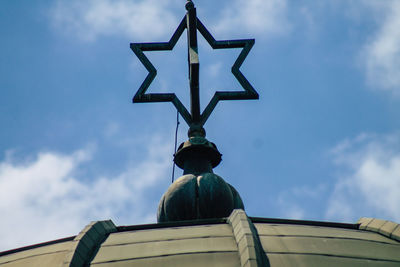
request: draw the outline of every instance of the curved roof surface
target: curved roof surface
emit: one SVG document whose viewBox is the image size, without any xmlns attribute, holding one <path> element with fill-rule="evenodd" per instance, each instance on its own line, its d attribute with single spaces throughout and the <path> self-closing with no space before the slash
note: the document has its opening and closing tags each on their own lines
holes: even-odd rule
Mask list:
<svg viewBox="0 0 400 267">
<path fill-rule="evenodd" d="M 235 210 L 229 218 L 217 219 L 116 227 L 111 221 L 93 222 L 87 226 L 76 236 L 0 253 L 0 267 L 33 266 L 96 266 L 100 267 L 148 266 L 311 266 L 400 266 L 400 226 L 393 222 L 369 218 L 363 218 L 356 224 L 258 218 L 249 218 L 243 210 Z"/>
</svg>

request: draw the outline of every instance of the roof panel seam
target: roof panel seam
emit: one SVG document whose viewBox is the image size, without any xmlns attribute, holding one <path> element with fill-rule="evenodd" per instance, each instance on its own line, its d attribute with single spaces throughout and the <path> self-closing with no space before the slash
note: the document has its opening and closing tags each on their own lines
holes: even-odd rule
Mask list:
<svg viewBox="0 0 400 267">
<path fill-rule="evenodd" d="M 2 262 L 0 262 L 0 265 L 6 264 L 8 263 L 17 261 L 29 258 L 31 258 L 39 256 L 47 255 L 51 254 L 55 254 L 63 252 L 67 252 L 69 250 L 61 250 L 59 251 L 50 252 L 31 255 L 25 257 L 21 257 L 13 260 Z"/>
<path fill-rule="evenodd" d="M 162 254 L 155 256 L 150 256 L 138 257 L 121 259 L 111 260 L 106 261 L 92 262 L 91 265 L 108 263 L 115 262 L 123 261 L 136 260 L 152 258 L 158 258 L 172 256 L 185 255 L 204 254 L 208 254 L 227 253 L 237 253 L 237 251 L 235 250 L 223 250 L 219 251 L 210 251 L 190 252 L 178 253 L 166 254 Z"/>
<path fill-rule="evenodd" d="M 392 243 L 383 241 L 379 241 L 375 240 L 358 238 L 344 237 L 323 236 L 319 236 L 301 235 L 269 235 L 261 234 L 258 236 L 263 237 L 263 236 L 270 237 L 299 237 L 318 238 L 337 239 L 354 240 L 370 242 L 379 243 L 397 246 L 400 246 L 400 243 Z M 392 240 L 391 238 L 390 240 Z M 394 239 L 393 241 L 395 241 Z"/>
<path fill-rule="evenodd" d="M 233 238 L 232 235 L 225 235 L 221 236 L 206 236 L 198 237 L 180 238 L 169 239 L 157 240 L 141 241 L 126 243 L 105 244 L 102 244 L 101 247 L 123 246 L 127 245 L 136 244 L 140 244 L 156 242 L 168 242 L 182 240 L 200 239 L 219 238 Z"/>
<path fill-rule="evenodd" d="M 293 255 L 297 255 L 316 256 L 337 257 L 342 258 L 347 258 L 365 260 L 371 260 L 378 261 L 393 262 L 400 263 L 400 260 L 383 259 L 379 258 L 366 257 L 362 257 L 350 256 L 333 254 L 321 253 L 311 253 L 303 252 L 305 253 L 287 252 L 267 252 L 266 254 L 274 254 Z"/>
</svg>

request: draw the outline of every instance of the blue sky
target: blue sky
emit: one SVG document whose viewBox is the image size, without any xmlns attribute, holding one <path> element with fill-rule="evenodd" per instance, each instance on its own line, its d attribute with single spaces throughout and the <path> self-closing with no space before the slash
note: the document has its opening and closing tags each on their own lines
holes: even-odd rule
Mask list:
<svg viewBox="0 0 400 267">
<path fill-rule="evenodd" d="M 208 139 L 217 144 L 224 160 L 214 171 L 235 187 L 241 195 L 249 216 L 356 222 L 361 217 L 376 217 L 400 222 L 400 182 L 400 88 L 400 1 L 341 1 L 234 0 L 230 1 L 195 1 L 199 17 L 216 39 L 256 38 L 256 43 L 241 69 L 260 95 L 259 101 L 221 101 L 205 125 Z M 129 47 L 129 42 L 168 41 L 185 12 L 183 0 L 17 1 L 1 1 L 0 16 L 0 126 L 0 211 L 1 215 L 0 250 L 7 249 L 76 234 L 92 220 L 112 219 L 117 225 L 154 223 L 159 199 L 170 185 L 176 114 L 172 103 L 132 104 L 131 100 L 147 73 Z M 240 51 L 236 49 L 213 51 L 201 37 L 199 41 L 201 102 L 203 109 L 216 90 L 241 90 L 239 85 L 230 72 L 230 68 Z M 149 91 L 154 92 L 175 92 L 187 106 L 189 94 L 187 75 L 186 40 L 182 37 L 173 51 L 146 53 L 158 70 L 158 74 Z M 178 141 L 185 142 L 187 127 L 181 118 Z"/>
</svg>

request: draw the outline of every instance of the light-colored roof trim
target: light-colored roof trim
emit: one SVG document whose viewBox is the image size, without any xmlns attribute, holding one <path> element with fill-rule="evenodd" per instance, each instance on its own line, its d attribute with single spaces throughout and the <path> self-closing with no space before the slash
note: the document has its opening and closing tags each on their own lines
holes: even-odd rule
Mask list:
<svg viewBox="0 0 400 267">
<path fill-rule="evenodd" d="M 391 221 L 378 219 L 374 218 L 368 218 L 364 217 L 360 219 L 359 219 L 358 223 L 360 224 L 359 229 L 364 230 L 370 231 L 374 232 L 379 233 L 389 238 L 393 239 L 397 241 L 400 241 L 400 225 L 396 223 Z"/>
<path fill-rule="evenodd" d="M 91 260 L 94 254 L 109 234 L 118 230 L 111 220 L 107 220 L 105 221 L 98 221 L 92 222 L 88 225 L 76 236 L 72 242 L 74 242 L 68 254 L 67 255 L 62 267 L 77 267 L 86 266 Z"/>
<path fill-rule="evenodd" d="M 235 209 L 228 218 L 228 222 L 232 227 L 234 236 L 238 246 L 238 250 L 241 264 L 242 267 L 254 267 L 269 266 L 267 257 L 264 252 L 255 227 L 244 211 L 240 209 Z"/>
</svg>

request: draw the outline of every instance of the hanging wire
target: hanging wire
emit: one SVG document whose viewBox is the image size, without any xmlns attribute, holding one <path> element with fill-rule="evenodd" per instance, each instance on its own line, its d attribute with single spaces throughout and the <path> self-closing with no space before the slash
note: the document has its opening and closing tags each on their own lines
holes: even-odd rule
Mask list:
<svg viewBox="0 0 400 267">
<path fill-rule="evenodd" d="M 180 124 L 179 119 L 179 113 L 177 109 L 176 129 L 175 134 L 174 154 L 174 155 L 176 154 L 177 146 L 177 137 L 179 125 Z M 174 161 L 173 160 L 172 176 L 172 184 L 174 181 L 175 169 L 175 165 L 176 165 Z"/>
</svg>

